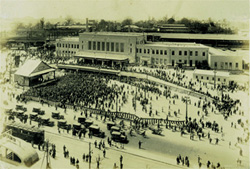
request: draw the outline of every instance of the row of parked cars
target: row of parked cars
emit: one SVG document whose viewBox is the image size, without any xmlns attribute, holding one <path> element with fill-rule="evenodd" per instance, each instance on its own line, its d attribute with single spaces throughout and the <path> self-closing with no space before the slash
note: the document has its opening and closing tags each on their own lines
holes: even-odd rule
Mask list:
<svg viewBox="0 0 250 169">
<path fill-rule="evenodd" d="M 32 112 L 30 114 L 30 119 L 34 121 L 38 122 L 42 125 L 52 127 L 54 126 L 54 122 L 49 120 L 51 119 L 49 118 L 47 118 L 43 116 L 45 113 L 45 111 L 40 109 L 41 108 L 33 108 Z"/>
<path fill-rule="evenodd" d="M 110 130 L 111 138 L 114 141 L 123 143 L 127 143 L 129 142 L 126 135 L 125 131 L 120 128 L 122 127 L 120 127 L 113 122 L 108 122 L 107 125 L 107 129 Z"/>
</svg>

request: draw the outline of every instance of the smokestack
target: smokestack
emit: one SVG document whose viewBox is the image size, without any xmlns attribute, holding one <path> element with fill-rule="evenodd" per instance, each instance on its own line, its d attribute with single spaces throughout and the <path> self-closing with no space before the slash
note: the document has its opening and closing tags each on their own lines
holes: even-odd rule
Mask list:
<svg viewBox="0 0 250 169">
<path fill-rule="evenodd" d="M 89 32 L 88 23 L 88 18 L 86 18 L 86 32 Z"/>
</svg>

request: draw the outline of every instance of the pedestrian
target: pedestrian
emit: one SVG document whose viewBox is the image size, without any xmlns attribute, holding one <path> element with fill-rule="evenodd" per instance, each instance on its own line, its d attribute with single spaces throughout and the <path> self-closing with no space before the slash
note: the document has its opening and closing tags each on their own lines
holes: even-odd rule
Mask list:
<svg viewBox="0 0 250 169">
<path fill-rule="evenodd" d="M 207 168 L 209 168 L 211 163 L 209 160 L 207 163 Z"/>
<path fill-rule="evenodd" d="M 97 161 L 97 169 L 99 169 L 99 163 L 100 163 L 98 159 Z"/>
<path fill-rule="evenodd" d="M 120 163 L 124 162 L 123 161 L 123 156 L 121 154 L 120 159 Z"/>
<path fill-rule="evenodd" d="M 82 157 L 84 162 L 85 160 L 85 153 L 84 152 Z"/>
<path fill-rule="evenodd" d="M 117 167 L 115 162 L 113 168 L 114 169 L 118 168 Z"/>
<path fill-rule="evenodd" d="M 141 149 L 141 145 L 142 143 L 139 139 L 138 146 L 139 144 L 139 149 Z"/>
<path fill-rule="evenodd" d="M 106 150 L 104 148 L 103 152 L 103 156 L 105 159 L 106 154 Z"/>
<path fill-rule="evenodd" d="M 241 148 L 239 152 L 240 156 L 243 156 L 243 150 Z"/>
<path fill-rule="evenodd" d="M 176 159 L 177 165 L 179 165 L 180 161 L 178 156 Z"/>
<path fill-rule="evenodd" d="M 220 139 L 216 138 L 216 146 L 218 144 L 219 140 Z"/>
<path fill-rule="evenodd" d="M 198 154 L 198 165 L 201 161 L 201 158 Z"/>
</svg>

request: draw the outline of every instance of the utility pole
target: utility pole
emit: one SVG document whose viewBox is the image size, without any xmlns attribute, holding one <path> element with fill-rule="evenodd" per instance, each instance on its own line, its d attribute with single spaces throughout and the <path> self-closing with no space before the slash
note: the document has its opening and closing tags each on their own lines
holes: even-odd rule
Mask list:
<svg viewBox="0 0 250 169">
<path fill-rule="evenodd" d="M 186 96 L 184 97 L 184 101 L 186 104 L 186 125 L 188 121 L 188 104 L 191 102 L 190 97 Z"/>
<path fill-rule="evenodd" d="M 91 169 L 91 143 L 89 141 L 89 169 Z"/>
<path fill-rule="evenodd" d="M 118 112 L 118 93 L 116 96 L 116 112 Z"/>
</svg>

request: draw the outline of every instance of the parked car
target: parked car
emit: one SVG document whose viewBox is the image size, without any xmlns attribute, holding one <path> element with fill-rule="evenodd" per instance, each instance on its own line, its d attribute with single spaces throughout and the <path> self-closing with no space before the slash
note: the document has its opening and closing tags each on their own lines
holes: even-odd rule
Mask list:
<svg viewBox="0 0 250 169">
<path fill-rule="evenodd" d="M 44 115 L 45 113 L 45 111 L 40 109 L 41 108 L 33 108 L 32 112 L 35 112 L 40 115 Z"/>
<path fill-rule="evenodd" d="M 65 120 L 59 120 L 57 125 L 59 128 L 66 129 L 71 129 L 71 125 L 67 124 L 67 121 Z"/>
<path fill-rule="evenodd" d="M 78 117 L 78 122 L 81 124 L 85 124 L 83 123 L 87 120 L 86 119 L 85 117 Z"/>
<path fill-rule="evenodd" d="M 112 126 L 110 132 L 111 133 L 114 131 L 120 132 L 121 134 L 125 135 L 125 132 L 121 130 L 121 128 L 117 126 Z"/>
<path fill-rule="evenodd" d="M 110 130 L 112 129 L 110 128 L 116 125 L 116 123 L 112 122 L 108 122 L 107 125 L 107 129 Z"/>
<path fill-rule="evenodd" d="M 105 137 L 105 133 L 99 129 L 101 128 L 95 125 L 91 125 L 90 127 L 89 125 L 89 132 L 92 133 L 93 136 L 104 138 Z"/>
<path fill-rule="evenodd" d="M 36 120 L 38 116 L 38 114 L 33 112 L 31 113 L 30 114 L 29 118 L 30 116 L 30 120 L 32 120 L 36 121 Z"/>
<path fill-rule="evenodd" d="M 59 112 L 52 112 L 52 116 L 51 114 L 52 118 L 60 120 L 60 119 L 64 119 L 64 116 L 62 114 L 61 116 Z"/>
<path fill-rule="evenodd" d="M 87 128 L 93 124 L 93 121 L 88 119 L 87 120 L 86 119 L 84 123 L 83 123 L 86 128 Z"/>
<path fill-rule="evenodd" d="M 41 119 L 41 124 L 45 126 L 53 127 L 54 126 L 54 122 L 49 120 L 51 119 L 49 118 L 41 117 L 40 121 Z"/>
<path fill-rule="evenodd" d="M 27 110 L 27 108 L 22 105 L 16 105 L 16 110 L 23 110 L 25 113 Z"/>
<path fill-rule="evenodd" d="M 126 135 L 122 134 L 122 133 L 117 131 L 113 131 L 111 134 L 111 139 L 116 142 L 124 143 L 128 143 L 129 142 Z"/>
</svg>

